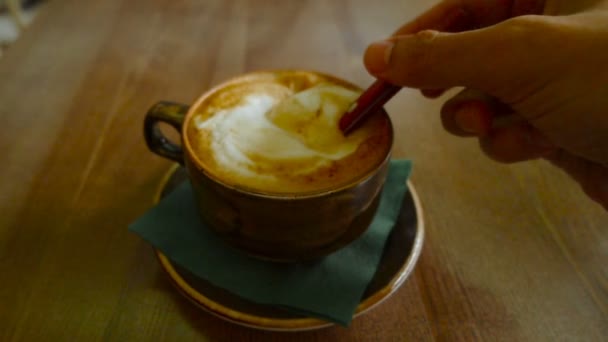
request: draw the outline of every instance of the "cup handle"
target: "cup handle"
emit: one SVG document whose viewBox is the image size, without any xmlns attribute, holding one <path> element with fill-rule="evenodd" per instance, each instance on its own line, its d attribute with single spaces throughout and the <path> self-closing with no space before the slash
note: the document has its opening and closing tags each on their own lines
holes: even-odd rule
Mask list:
<svg viewBox="0 0 608 342">
<path fill-rule="evenodd" d="M 161 156 L 177 162 L 183 165 L 184 161 L 183 151 L 182 147 L 171 142 L 161 131 L 158 124 L 162 122 L 166 123 L 174 127 L 181 135 L 182 134 L 182 126 L 186 115 L 189 109 L 189 106 L 177 103 L 166 101 L 160 101 L 150 108 L 144 120 L 144 135 L 148 148 L 153 152 Z"/>
</svg>

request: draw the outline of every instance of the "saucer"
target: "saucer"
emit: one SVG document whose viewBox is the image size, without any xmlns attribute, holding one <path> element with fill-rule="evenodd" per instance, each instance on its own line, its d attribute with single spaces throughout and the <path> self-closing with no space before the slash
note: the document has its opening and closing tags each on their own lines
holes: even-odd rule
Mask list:
<svg viewBox="0 0 608 342">
<path fill-rule="evenodd" d="M 328 327 L 335 324 L 320 319 L 303 316 L 282 309 L 256 303 L 243 299 L 196 276 L 169 260 L 163 253 L 156 249 L 155 251 L 162 267 L 178 291 L 197 306 L 218 317 L 236 324 L 262 330 L 279 331 L 300 331 L 313 330 Z M 381 303 L 397 291 L 411 273 L 421 252 L 424 236 L 424 225 L 421 206 L 413 185 L 407 181 L 408 191 L 404 196 L 402 207 L 395 225 L 387 240 L 377 271 L 371 280 L 356 310 L 354 318 L 367 312 Z M 170 170 L 164 178 L 155 197 L 156 204 L 180 184 L 187 180 L 187 173 L 185 169 L 176 164 Z"/>
</svg>

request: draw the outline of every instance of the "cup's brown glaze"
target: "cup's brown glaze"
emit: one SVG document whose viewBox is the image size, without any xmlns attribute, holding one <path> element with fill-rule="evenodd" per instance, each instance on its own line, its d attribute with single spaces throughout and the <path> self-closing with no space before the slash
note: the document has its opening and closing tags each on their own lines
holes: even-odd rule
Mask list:
<svg viewBox="0 0 608 342">
<path fill-rule="evenodd" d="M 276 261 L 298 261 L 318 258 L 344 247 L 362 234 L 370 224 L 376 212 L 388 169 L 390 157 L 390 146 L 383 160 L 370 171 L 351 183 L 333 189 L 311 194 L 267 194 L 236 187 L 217 178 L 199 162 L 187 141 L 184 131 L 185 124 L 191 119 L 205 95 L 223 89 L 221 84 L 205 94 L 191 107 L 163 101 L 153 106 L 147 114 L 144 123 L 144 135 L 150 151 L 185 165 L 197 199 L 199 211 L 204 221 L 229 244 L 256 257 Z M 158 122 L 166 122 L 182 131 L 182 147 L 172 144 L 163 136 L 158 127 Z M 268 71 L 240 76 L 249 80 L 257 75 L 268 75 Z M 393 141 L 392 125 L 390 130 L 390 145 Z M 238 82 L 239 77 L 223 84 Z M 344 81 L 335 79 L 340 83 L 350 84 Z M 325 78 L 336 79 L 324 74 Z M 383 111 L 382 115 L 389 116 Z"/>
</svg>

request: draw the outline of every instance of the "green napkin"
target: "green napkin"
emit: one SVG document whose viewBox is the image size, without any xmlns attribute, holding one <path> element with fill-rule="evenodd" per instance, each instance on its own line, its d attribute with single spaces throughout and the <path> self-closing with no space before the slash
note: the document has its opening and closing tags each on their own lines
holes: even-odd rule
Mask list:
<svg viewBox="0 0 608 342">
<path fill-rule="evenodd" d="M 359 238 L 344 248 L 315 262 L 288 264 L 273 263 L 252 258 L 224 244 L 199 218 L 189 182 L 180 185 L 157 205 L 132 224 L 129 228 L 162 252 L 170 259 L 195 275 L 252 302 L 282 307 L 294 312 L 331 321 L 344 326 L 348 326 L 366 288 L 377 268 L 386 240 L 396 221 L 407 188 L 406 183 L 413 165 L 407 160 L 392 160 L 378 211 L 369 229 Z"/>
</svg>

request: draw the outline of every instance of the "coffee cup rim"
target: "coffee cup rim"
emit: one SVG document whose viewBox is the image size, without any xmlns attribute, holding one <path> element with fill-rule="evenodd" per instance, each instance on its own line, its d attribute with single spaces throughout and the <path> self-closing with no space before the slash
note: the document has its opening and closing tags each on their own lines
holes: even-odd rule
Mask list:
<svg viewBox="0 0 608 342">
<path fill-rule="evenodd" d="M 384 158 L 368 171 L 360 176 L 347 183 L 342 184 L 338 187 L 297 193 L 284 193 L 265 191 L 248 187 L 231 185 L 220 179 L 209 170 L 198 156 L 193 151 L 190 141 L 187 137 L 188 127 L 192 118 L 201 104 L 208 98 L 222 89 L 230 85 L 241 82 L 245 79 L 249 78 L 253 78 L 257 75 L 275 75 L 281 73 L 302 73 L 313 74 L 337 83 L 345 85 L 362 92 L 362 88 L 350 82 L 328 74 L 314 70 L 292 69 L 270 69 L 250 72 L 230 78 L 214 86 L 200 95 L 197 99 L 190 107 L 184 119 L 182 129 L 182 145 L 190 160 L 198 170 L 202 172 L 208 178 L 217 184 L 232 191 L 238 192 L 244 195 L 260 198 L 276 199 L 280 199 L 284 200 L 314 198 L 322 197 L 351 189 L 373 177 L 391 158 L 394 141 L 394 128 L 390 117 L 383 107 L 382 112 L 386 117 L 388 122 L 390 139 L 388 147 Z"/>
</svg>

